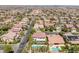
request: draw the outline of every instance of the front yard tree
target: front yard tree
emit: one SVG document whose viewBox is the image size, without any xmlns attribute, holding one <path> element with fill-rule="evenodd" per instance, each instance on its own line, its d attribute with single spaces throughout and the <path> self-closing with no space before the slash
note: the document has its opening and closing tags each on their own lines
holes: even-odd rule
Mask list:
<svg viewBox="0 0 79 59">
<path fill-rule="evenodd" d="M 36 32 L 34 28 L 32 28 L 32 33 L 31 31 L 32 34 Z"/>
<path fill-rule="evenodd" d="M 9 44 L 5 45 L 4 46 L 4 52 L 9 53 L 13 53 L 13 49 L 12 49 L 11 45 L 7 45 Z"/>
</svg>

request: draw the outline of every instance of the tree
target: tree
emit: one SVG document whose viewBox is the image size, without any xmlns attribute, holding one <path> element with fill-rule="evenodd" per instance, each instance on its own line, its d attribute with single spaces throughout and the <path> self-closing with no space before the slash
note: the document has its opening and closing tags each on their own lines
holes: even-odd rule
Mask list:
<svg viewBox="0 0 79 59">
<path fill-rule="evenodd" d="M 53 27 L 51 26 L 50 25 L 49 31 L 52 32 L 53 31 Z"/>
<path fill-rule="evenodd" d="M 3 30 L 0 30 L 0 36 L 4 34 Z"/>
<path fill-rule="evenodd" d="M 20 36 L 24 36 L 24 32 L 22 30 L 20 33 Z"/>
<path fill-rule="evenodd" d="M 9 44 L 5 45 L 4 46 L 4 52 L 9 53 L 13 53 L 13 49 L 12 49 L 11 45 L 7 45 Z"/>
<path fill-rule="evenodd" d="M 33 44 L 36 44 L 37 43 L 36 40 L 31 39 L 33 40 Z"/>
<path fill-rule="evenodd" d="M 17 18 L 18 22 L 19 20 L 20 22 L 23 17 L 23 15 L 21 13 L 17 12 L 16 20 Z"/>
<path fill-rule="evenodd" d="M 66 28 L 62 28 L 63 33 L 64 32 L 68 32 L 68 29 Z"/>
<path fill-rule="evenodd" d="M 31 34 L 32 32 L 32 34 L 36 32 L 35 29 L 32 28 Z"/>
<path fill-rule="evenodd" d="M 40 28 L 41 31 L 44 32 L 45 32 L 45 29 L 44 28 Z"/>
<path fill-rule="evenodd" d="M 79 49 L 78 45 L 75 45 L 71 44 L 70 46 L 66 45 L 65 46 L 61 46 L 62 51 L 64 51 L 70 53 L 78 53 Z"/>
<path fill-rule="evenodd" d="M 78 53 L 79 49 L 78 45 L 74 45 L 72 43 L 69 51 L 71 53 Z"/>
<path fill-rule="evenodd" d="M 68 49 L 68 53 L 74 53 L 74 51 L 73 47 L 70 47 L 70 49 Z"/>
</svg>

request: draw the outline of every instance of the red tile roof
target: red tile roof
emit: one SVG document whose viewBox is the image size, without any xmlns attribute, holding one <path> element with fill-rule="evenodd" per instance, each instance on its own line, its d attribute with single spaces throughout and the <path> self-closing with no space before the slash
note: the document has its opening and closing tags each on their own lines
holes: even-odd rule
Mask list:
<svg viewBox="0 0 79 59">
<path fill-rule="evenodd" d="M 76 27 L 79 28 L 79 24 L 76 24 Z"/>
<path fill-rule="evenodd" d="M 57 43 L 60 44 L 64 43 L 63 37 L 62 37 L 59 35 L 54 35 L 50 36 L 52 35 L 47 35 L 48 39 L 48 43 L 51 44 Z"/>
<path fill-rule="evenodd" d="M 11 30 L 14 32 L 18 32 L 22 29 L 20 28 L 12 28 Z"/>
<path fill-rule="evenodd" d="M 45 38 L 46 36 L 46 34 L 42 32 L 37 32 L 33 34 L 32 37 L 35 38 Z"/>
<path fill-rule="evenodd" d="M 70 28 L 74 27 L 73 24 L 66 24 L 67 29 L 68 28 Z"/>
</svg>

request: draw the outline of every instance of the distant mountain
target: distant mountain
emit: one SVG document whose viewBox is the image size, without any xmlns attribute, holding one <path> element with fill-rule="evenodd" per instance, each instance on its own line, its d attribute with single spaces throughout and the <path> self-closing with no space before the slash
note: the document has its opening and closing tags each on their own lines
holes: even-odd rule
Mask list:
<svg viewBox="0 0 79 59">
<path fill-rule="evenodd" d="M 21 8 L 56 8 L 60 7 L 73 8 L 79 8 L 79 5 L 0 5 L 0 9 L 8 9 Z"/>
</svg>

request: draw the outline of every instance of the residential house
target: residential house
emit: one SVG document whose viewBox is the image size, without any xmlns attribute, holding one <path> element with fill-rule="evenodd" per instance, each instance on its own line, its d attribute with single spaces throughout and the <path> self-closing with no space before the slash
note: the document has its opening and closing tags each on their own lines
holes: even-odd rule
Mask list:
<svg viewBox="0 0 79 59">
<path fill-rule="evenodd" d="M 46 34 L 42 32 L 37 32 L 32 35 L 33 40 L 37 42 L 41 42 L 41 43 L 46 41 Z"/>
<path fill-rule="evenodd" d="M 64 46 L 64 42 L 65 44 L 63 37 L 57 34 L 58 35 L 52 34 L 54 35 L 47 35 L 48 39 L 49 48 L 49 52 L 57 52 L 57 53 L 61 50 L 61 46 Z"/>
<path fill-rule="evenodd" d="M 47 52 L 47 45 L 46 34 L 42 32 L 37 32 L 32 35 L 33 40 L 32 43 L 33 41 L 32 47 L 33 48 L 31 48 L 33 52 L 40 52 L 41 49 L 41 52 L 44 47 L 43 53 L 44 51 Z"/>
<path fill-rule="evenodd" d="M 65 28 L 69 29 L 69 31 L 73 33 L 76 32 L 76 29 L 74 25 L 72 24 L 65 24 Z"/>
<path fill-rule="evenodd" d="M 48 39 L 48 44 L 51 45 L 63 45 L 65 43 L 63 37 L 57 34 L 58 35 L 47 35 Z"/>
<path fill-rule="evenodd" d="M 34 27 L 37 31 L 38 30 L 44 28 L 43 21 L 42 20 L 38 20 L 35 24 Z"/>
<path fill-rule="evenodd" d="M 43 24 L 47 27 L 56 25 L 54 24 L 56 23 L 49 21 L 51 20 L 45 20 L 45 24 Z"/>
<path fill-rule="evenodd" d="M 76 24 L 76 28 L 79 29 L 79 24 Z"/>
<path fill-rule="evenodd" d="M 79 36 L 77 35 L 66 35 L 66 39 L 69 40 L 67 41 L 73 44 L 79 44 Z"/>
<path fill-rule="evenodd" d="M 8 33 L 4 35 L 3 35 L 1 40 L 5 41 L 6 42 L 13 42 L 13 41 L 17 34 L 13 32 L 10 32 Z"/>
</svg>

